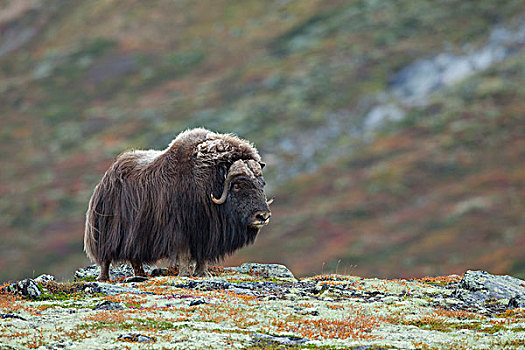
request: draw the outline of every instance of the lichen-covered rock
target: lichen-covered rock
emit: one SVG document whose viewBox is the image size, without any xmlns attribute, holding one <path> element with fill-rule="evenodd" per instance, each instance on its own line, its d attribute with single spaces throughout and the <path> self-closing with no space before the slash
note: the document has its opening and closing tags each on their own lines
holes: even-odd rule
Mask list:
<svg viewBox="0 0 525 350">
<path fill-rule="evenodd" d="M 95 294 L 102 294 L 110 296 L 115 295 L 126 293 L 133 294 L 142 294 L 146 293 L 130 286 L 126 286 L 116 285 L 105 283 L 92 282 L 87 285 L 85 291 L 86 293 Z"/>
<path fill-rule="evenodd" d="M 253 343 L 257 346 L 260 346 L 264 348 L 272 348 L 275 346 L 291 346 L 303 344 L 308 342 L 308 339 L 298 337 L 290 336 L 276 336 L 264 334 L 256 334 L 258 333 L 252 335 L 253 339 Z"/>
<path fill-rule="evenodd" d="M 12 293 L 25 297 L 32 299 L 36 299 L 42 295 L 42 293 L 36 282 L 32 279 L 26 279 L 13 283 L 6 288 Z"/>
<path fill-rule="evenodd" d="M 85 281 L 96 280 L 100 273 L 100 267 L 95 264 L 88 266 L 77 270 L 74 275 L 74 281 Z M 128 278 L 134 277 L 134 273 L 132 267 L 126 263 L 127 264 L 112 265 L 110 268 L 110 279 L 112 280 Z M 154 266 L 144 265 L 144 269 L 147 274 L 151 273 L 151 272 L 157 268 Z"/>
<path fill-rule="evenodd" d="M 233 267 L 231 269 L 241 273 L 256 275 L 260 276 L 266 279 L 276 278 L 279 279 L 287 279 L 291 280 L 296 281 L 296 280 L 293 274 L 286 266 L 278 264 L 269 264 L 249 263 L 245 263 L 238 267 Z"/>
<path fill-rule="evenodd" d="M 175 284 L 175 287 L 203 291 L 223 290 L 229 288 L 233 285 L 226 281 L 219 279 L 214 278 L 208 279 L 195 280 L 186 278 L 179 283 Z"/>
<path fill-rule="evenodd" d="M 25 321 L 28 321 L 25 318 L 15 314 L 12 314 L 0 313 L 0 319 L 9 319 L 9 318 L 13 319 L 17 319 Z"/>
<path fill-rule="evenodd" d="M 100 303 L 96 305 L 93 309 L 94 310 L 122 310 L 127 309 L 119 303 L 107 300 L 105 301 Z"/>
<path fill-rule="evenodd" d="M 510 299 L 507 305 L 507 309 L 524 308 L 525 308 L 525 298 L 523 295 L 519 297 L 517 296 Z"/>
<path fill-rule="evenodd" d="M 464 275 L 458 286 L 456 293 L 457 297 L 466 302 L 487 306 L 491 304 L 499 307 L 508 306 L 508 308 L 521 307 L 525 306 L 525 281 L 510 276 L 502 275 L 504 276 L 493 275 L 485 271 L 473 271 L 469 270 Z M 500 300 L 499 304 L 494 302 Z"/>
<path fill-rule="evenodd" d="M 48 282 L 55 281 L 55 277 L 51 275 L 47 274 L 43 274 L 34 279 L 35 282 L 40 283 L 44 283 Z"/>
<path fill-rule="evenodd" d="M 136 333 L 130 333 L 122 335 L 121 335 L 116 339 L 119 341 L 123 341 L 135 343 L 144 343 L 155 342 L 156 340 L 155 338 L 140 334 Z"/>
<path fill-rule="evenodd" d="M 100 272 L 100 267 L 94 264 L 86 267 L 81 268 L 75 271 L 74 278 L 75 281 L 90 280 L 95 280 L 98 276 Z"/>
<path fill-rule="evenodd" d="M 124 283 L 139 283 L 144 282 L 148 280 L 148 277 L 142 276 L 131 276 L 133 277 L 129 277 L 125 278 Z"/>
</svg>

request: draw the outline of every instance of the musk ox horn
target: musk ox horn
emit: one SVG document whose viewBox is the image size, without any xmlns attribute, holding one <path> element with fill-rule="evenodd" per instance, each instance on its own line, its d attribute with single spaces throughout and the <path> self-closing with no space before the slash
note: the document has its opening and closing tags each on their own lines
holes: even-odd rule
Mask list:
<svg viewBox="0 0 525 350">
<path fill-rule="evenodd" d="M 229 173 L 225 180 L 224 187 L 223 191 L 221 195 L 218 199 L 214 197 L 213 193 L 211 194 L 211 198 L 214 203 L 219 205 L 224 203 L 226 200 L 228 193 L 228 191 L 232 178 Z"/>
<path fill-rule="evenodd" d="M 267 201 L 267 205 L 269 206 L 274 202 L 275 198 L 276 197 L 272 197 L 271 199 Z"/>
<path fill-rule="evenodd" d="M 244 175 L 250 177 L 254 176 L 254 174 L 242 160 L 238 160 L 232 164 L 229 169 L 225 181 L 223 191 L 221 195 L 218 199 L 214 197 L 213 193 L 211 194 L 211 198 L 214 203 L 219 205 L 224 203 L 226 201 L 230 184 L 234 177 L 236 177 L 240 175 Z"/>
</svg>

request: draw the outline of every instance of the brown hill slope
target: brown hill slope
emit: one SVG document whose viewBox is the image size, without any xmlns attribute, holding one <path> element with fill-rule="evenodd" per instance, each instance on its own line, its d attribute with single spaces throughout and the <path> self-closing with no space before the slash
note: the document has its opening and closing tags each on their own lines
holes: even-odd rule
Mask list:
<svg viewBox="0 0 525 350">
<path fill-rule="evenodd" d="M 518 276 L 525 276 L 525 91 L 525 57 L 523 55 L 483 75 L 470 79 L 451 91 L 434 99 L 428 108 L 412 110 L 406 119 L 380 134 L 377 139 L 354 154 L 341 158 L 311 174 L 299 177 L 279 189 L 272 222 L 268 231 L 262 233 L 255 247 L 240 252 L 231 262 L 241 261 L 248 257 L 262 261 L 281 261 L 300 273 L 328 271 L 351 272 L 361 275 L 399 277 L 433 275 L 443 273 L 460 273 L 467 267 L 487 269 L 496 273 L 509 272 Z"/>
</svg>

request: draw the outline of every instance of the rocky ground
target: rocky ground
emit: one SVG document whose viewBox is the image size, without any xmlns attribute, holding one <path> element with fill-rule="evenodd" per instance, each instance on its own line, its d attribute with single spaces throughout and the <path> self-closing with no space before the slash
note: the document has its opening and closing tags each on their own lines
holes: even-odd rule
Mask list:
<svg viewBox="0 0 525 350">
<path fill-rule="evenodd" d="M 497 276 L 481 271 L 468 271 L 462 276 L 450 276 L 412 280 L 385 280 L 337 275 L 322 275 L 299 280 L 283 265 L 244 264 L 239 267 L 214 269 L 212 278 L 178 278 L 168 269 L 150 268 L 148 278 L 131 277 L 131 270 L 125 265 L 112 270 L 112 283 L 94 282 L 98 269 L 94 266 L 76 271 L 75 282 L 58 283 L 49 275 L 20 281 L 2 286 L 0 296 L 0 349 L 169 349 L 232 348 L 255 349 L 267 348 L 288 349 L 296 348 L 409 349 L 525 349 L 525 281 L 508 276 Z"/>
</svg>

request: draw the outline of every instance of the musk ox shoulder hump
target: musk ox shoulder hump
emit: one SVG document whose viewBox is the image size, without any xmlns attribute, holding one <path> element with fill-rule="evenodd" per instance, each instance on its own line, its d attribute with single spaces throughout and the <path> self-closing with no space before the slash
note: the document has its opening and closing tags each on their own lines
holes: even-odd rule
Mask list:
<svg viewBox="0 0 525 350">
<path fill-rule="evenodd" d="M 135 157 L 136 162 L 138 166 L 146 166 L 150 164 L 159 156 L 163 153 L 163 152 L 155 150 L 135 150 L 131 152 L 128 152 Z"/>
<path fill-rule="evenodd" d="M 110 170 L 113 172 L 123 174 L 136 171 L 147 167 L 164 152 L 153 150 L 134 150 L 132 151 L 128 151 L 121 154 L 117 158 Z"/>
</svg>

